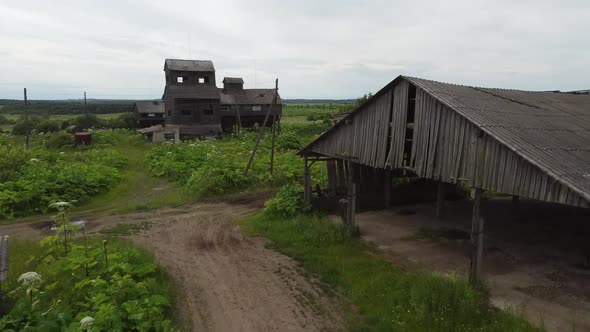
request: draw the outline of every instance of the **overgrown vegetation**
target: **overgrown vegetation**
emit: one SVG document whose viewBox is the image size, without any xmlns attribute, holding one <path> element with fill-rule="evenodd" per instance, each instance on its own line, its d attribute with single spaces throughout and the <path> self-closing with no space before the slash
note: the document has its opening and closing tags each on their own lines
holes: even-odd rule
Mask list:
<svg viewBox="0 0 590 332">
<path fill-rule="evenodd" d="M 83 202 L 89 198 L 108 189 L 118 182 L 122 176 L 122 171 L 126 164 L 126 158 L 108 143 L 100 143 L 108 140 L 117 133 L 106 131 L 94 133 L 96 144 L 89 147 L 76 147 L 72 145 L 71 135 L 65 136 L 61 134 L 45 135 L 33 135 L 31 142 L 31 149 L 26 150 L 20 139 L 9 135 L 0 136 L 0 172 L 0 218 L 12 218 L 37 213 L 45 213 L 50 202 L 63 200 Z M 130 135 L 127 131 L 122 135 Z"/>
<path fill-rule="evenodd" d="M 258 133 L 254 130 L 244 131 L 238 136 L 227 137 L 213 141 L 196 141 L 162 144 L 155 147 L 149 157 L 149 166 L 150 172 L 153 176 L 164 177 L 183 183 L 187 191 L 195 197 L 216 196 L 257 189 L 276 187 L 299 182 L 303 177 L 303 170 L 302 159 L 294 153 L 304 145 L 309 142 L 328 127 L 322 123 L 310 123 L 306 124 L 283 124 L 281 135 L 277 141 L 273 175 L 269 171 L 269 165 L 271 150 L 270 130 L 266 131 L 265 137 L 258 149 L 256 157 L 248 176 L 243 175 Z M 325 168 L 318 167 L 314 172 L 314 182 L 323 184 L 326 180 Z"/>
<path fill-rule="evenodd" d="M 0 331 L 41 331 L 45 332 L 60 331 L 174 331 L 170 318 L 172 295 L 167 277 L 153 262 L 152 258 L 143 251 L 121 242 L 94 238 L 79 238 L 68 245 L 68 251 L 64 252 L 62 244 L 57 235 L 37 243 L 11 240 L 11 256 L 8 281 L 3 285 L 3 305 L 10 310 L 0 319 Z"/>
<path fill-rule="evenodd" d="M 402 271 L 395 267 L 369 247 L 357 239 L 351 237 L 345 227 L 326 218 L 312 215 L 301 215 L 286 219 L 268 211 L 245 221 L 245 228 L 251 235 L 267 237 L 273 241 L 272 247 L 299 261 L 306 271 L 316 274 L 331 288 L 340 290 L 359 309 L 357 313 L 350 313 L 349 326 L 351 330 L 374 331 L 536 331 L 537 329 L 513 314 L 493 309 L 487 305 L 481 293 L 469 287 L 466 281 L 457 277 L 433 274 L 422 274 Z M 363 318 L 359 321 L 358 314 Z"/>
</svg>

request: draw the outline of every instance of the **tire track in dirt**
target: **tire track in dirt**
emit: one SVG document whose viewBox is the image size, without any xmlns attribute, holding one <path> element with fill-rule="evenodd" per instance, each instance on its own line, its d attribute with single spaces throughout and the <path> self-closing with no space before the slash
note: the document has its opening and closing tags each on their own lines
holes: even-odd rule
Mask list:
<svg viewBox="0 0 590 332">
<path fill-rule="evenodd" d="M 153 252 L 157 262 L 168 271 L 176 287 L 175 314 L 185 331 L 336 331 L 345 329 L 336 301 L 324 293 L 318 285 L 305 278 L 300 272 L 296 262 L 289 258 L 265 247 L 266 239 L 249 237 L 240 231 L 236 221 L 260 210 L 260 202 L 240 202 L 240 204 L 216 203 L 203 203 L 177 208 L 102 217 L 87 220 L 87 231 L 92 233 L 121 224 L 150 224 L 148 228 L 127 238 Z M 34 238 L 50 234 L 46 223 L 0 226 L 0 233 L 21 237 Z"/>
</svg>

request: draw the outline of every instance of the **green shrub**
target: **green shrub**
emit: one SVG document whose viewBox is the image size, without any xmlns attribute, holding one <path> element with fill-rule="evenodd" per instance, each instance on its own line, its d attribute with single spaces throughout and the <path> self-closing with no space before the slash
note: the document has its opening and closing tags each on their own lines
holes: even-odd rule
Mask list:
<svg viewBox="0 0 590 332">
<path fill-rule="evenodd" d="M 303 144 L 300 138 L 293 134 L 287 133 L 283 133 L 285 134 L 280 135 L 277 141 L 277 148 L 283 150 L 298 150 L 302 148 Z"/>
<path fill-rule="evenodd" d="M 85 114 L 74 118 L 73 123 L 77 128 L 82 129 L 99 128 L 103 126 L 104 125 L 104 121 L 94 114 Z"/>
<path fill-rule="evenodd" d="M 31 133 L 36 127 L 35 122 L 32 120 L 21 120 L 16 123 L 12 129 L 12 134 L 15 135 L 26 135 Z"/>
<path fill-rule="evenodd" d="M 72 200 L 83 201 L 109 188 L 118 182 L 122 175 L 121 171 L 126 163 L 125 157 L 112 148 L 97 148 L 61 151 L 55 150 L 49 150 L 38 145 L 27 151 L 22 145 L 0 143 L 0 152 L 3 156 L 0 160 L 0 202 L 0 218 L 18 217 L 34 213 L 45 212 L 49 202 L 56 200 Z"/>
<path fill-rule="evenodd" d="M 197 197 L 212 196 L 219 196 L 225 194 L 243 191 L 248 188 L 253 181 L 251 177 L 245 176 L 243 169 L 236 164 L 225 162 L 217 162 L 211 160 L 193 172 L 187 183 L 187 189 Z"/>
<path fill-rule="evenodd" d="M 6 117 L 5 115 L 1 114 L 0 115 L 0 125 L 11 125 L 15 124 L 15 121 Z"/>
<path fill-rule="evenodd" d="M 48 136 L 47 140 L 45 142 L 45 146 L 49 148 L 55 149 L 59 149 L 73 146 L 74 142 L 73 134 L 63 131 L 59 131 Z"/>
<path fill-rule="evenodd" d="M 40 133 L 49 133 L 56 132 L 60 130 L 60 122 L 55 120 L 42 120 L 36 124 L 35 129 Z"/>
<path fill-rule="evenodd" d="M 0 320 L 0 330 L 5 331 L 152 331 L 175 331 L 169 318 L 171 313 L 171 296 L 169 284 L 166 277 L 153 262 L 152 258 L 140 250 L 123 243 L 115 242 L 104 243 L 98 239 L 79 240 L 72 243 L 66 255 L 56 246 L 55 237 L 50 237 L 42 241 L 41 246 L 32 247 L 20 245 L 11 241 L 11 247 L 28 250 L 34 257 L 26 257 L 25 253 L 18 254 L 25 259 L 18 262 L 10 261 L 11 269 L 23 271 L 35 271 L 42 279 L 31 287 L 31 293 L 20 287 L 20 283 L 12 273 L 4 289 L 9 296 L 3 300 L 7 313 Z M 82 322 L 88 323 L 93 322 L 91 328 L 82 328 Z"/>
<path fill-rule="evenodd" d="M 264 213 L 273 216 L 288 217 L 292 217 L 302 213 L 310 212 L 311 206 L 304 201 L 303 192 L 303 187 L 299 185 L 284 185 L 278 192 L 274 198 L 266 202 Z"/>
</svg>

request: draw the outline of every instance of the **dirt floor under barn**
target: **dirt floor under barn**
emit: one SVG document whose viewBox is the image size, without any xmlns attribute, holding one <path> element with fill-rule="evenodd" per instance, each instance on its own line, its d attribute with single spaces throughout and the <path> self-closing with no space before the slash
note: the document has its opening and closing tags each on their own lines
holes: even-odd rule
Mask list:
<svg viewBox="0 0 590 332">
<path fill-rule="evenodd" d="M 537 325 L 543 324 L 549 331 L 590 331 L 590 270 L 584 267 L 585 260 L 584 253 L 590 252 L 590 211 L 530 201 L 521 201 L 519 211 L 514 214 L 510 199 L 494 199 L 482 201 L 482 213 L 485 223 L 483 274 L 491 303 L 498 307 L 518 312 Z M 442 221 L 435 219 L 435 204 L 423 204 L 397 207 L 387 210 L 364 212 L 357 215 L 357 223 L 363 238 L 375 244 L 395 264 L 412 270 L 433 271 L 445 274 L 467 276 L 470 262 L 470 243 L 471 203 L 464 201 L 446 202 L 445 216 Z"/>
</svg>

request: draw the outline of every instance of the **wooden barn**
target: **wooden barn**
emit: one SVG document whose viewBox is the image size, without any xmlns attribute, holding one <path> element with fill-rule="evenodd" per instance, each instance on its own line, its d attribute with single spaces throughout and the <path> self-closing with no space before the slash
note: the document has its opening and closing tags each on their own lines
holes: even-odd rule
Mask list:
<svg viewBox="0 0 590 332">
<path fill-rule="evenodd" d="M 165 122 L 164 112 L 165 113 L 163 100 L 153 100 L 151 101 L 139 101 L 135 102 L 134 107 L 134 112 L 136 115 L 136 119 L 138 123 L 140 128 L 144 128 L 157 125 L 163 125 Z"/>
<path fill-rule="evenodd" d="M 163 97 L 163 102 L 165 125 L 179 126 L 180 139 L 210 136 L 232 131 L 235 125 L 250 127 L 257 123 L 262 123 L 266 113 L 270 111 L 269 126 L 275 121 L 279 121 L 282 113 L 282 103 L 277 89 L 244 89 L 242 78 L 225 77 L 223 81 L 223 88 L 217 88 L 215 70 L 212 60 L 194 60 L 166 59 L 164 66 L 166 84 Z M 275 102 L 275 93 L 277 97 Z"/>
<path fill-rule="evenodd" d="M 585 208 L 590 207 L 590 96 L 582 94 L 551 92 L 536 92 L 463 86 L 404 76 L 399 76 L 368 100 L 299 152 L 305 160 L 305 198 L 310 203 L 312 199 L 310 165 L 318 161 L 327 161 L 329 188 L 332 192 L 343 192 L 347 200 L 347 220 L 354 225 L 354 216 L 362 198 L 388 206 L 392 195 L 392 175 L 409 174 L 438 183 L 437 215 L 442 215 L 445 191 L 454 187 L 470 188 L 473 202 L 471 232 L 475 247 L 470 274 L 472 282 L 476 283 L 480 276 L 483 233 L 483 220 L 479 214 L 483 192 L 512 195 L 514 204 L 521 198 Z"/>
</svg>

